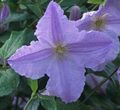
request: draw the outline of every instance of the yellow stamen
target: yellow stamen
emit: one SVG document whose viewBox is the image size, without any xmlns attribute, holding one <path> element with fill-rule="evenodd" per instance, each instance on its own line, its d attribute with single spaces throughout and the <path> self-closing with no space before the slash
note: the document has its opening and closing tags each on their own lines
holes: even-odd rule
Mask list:
<svg viewBox="0 0 120 110">
<path fill-rule="evenodd" d="M 96 30 L 100 30 L 104 28 L 105 28 L 106 20 L 106 18 L 107 14 L 104 14 L 103 16 L 95 18 L 93 22 L 93 26 L 92 27 Z"/>
<path fill-rule="evenodd" d="M 66 51 L 64 46 L 60 45 L 58 45 L 57 47 L 56 45 L 55 52 L 58 54 L 64 54 L 65 50 Z"/>
</svg>

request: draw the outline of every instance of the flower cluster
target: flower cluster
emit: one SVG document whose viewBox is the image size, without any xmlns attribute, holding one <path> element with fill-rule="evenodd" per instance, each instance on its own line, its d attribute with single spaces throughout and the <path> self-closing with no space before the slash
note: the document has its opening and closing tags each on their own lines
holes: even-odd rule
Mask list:
<svg viewBox="0 0 120 110">
<path fill-rule="evenodd" d="M 69 20 L 64 14 L 64 12 L 61 8 L 56 2 L 52 1 L 49 4 L 43 17 L 39 20 L 35 34 L 37 37 L 38 41 L 32 41 L 29 46 L 23 46 L 19 49 L 11 56 L 8 60 L 9 65 L 18 73 L 23 76 L 33 79 L 38 79 L 42 77 L 46 74 L 49 78 L 48 82 L 46 86 L 46 91 L 47 95 L 60 97 L 65 103 L 76 101 L 80 96 L 84 89 L 85 81 L 85 68 L 97 69 L 103 67 L 107 63 L 115 59 L 118 54 L 119 50 L 119 41 L 117 37 L 119 28 L 118 29 L 119 23 L 119 18 L 116 13 L 116 17 L 113 17 L 112 13 L 109 13 L 109 6 L 113 4 L 108 0 L 105 6 L 100 6 L 99 10 L 95 12 L 90 12 L 85 14 L 82 19 L 74 22 Z M 116 10 L 112 11 L 114 15 L 117 9 L 113 6 Z M 116 1 L 118 0 L 113 0 Z"/>
</svg>

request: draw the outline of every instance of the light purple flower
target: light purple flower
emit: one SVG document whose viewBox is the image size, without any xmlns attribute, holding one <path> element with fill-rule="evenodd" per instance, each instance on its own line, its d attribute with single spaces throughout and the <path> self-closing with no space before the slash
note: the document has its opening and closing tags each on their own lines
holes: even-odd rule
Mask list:
<svg viewBox="0 0 120 110">
<path fill-rule="evenodd" d="M 97 11 L 94 11 L 88 12 L 84 14 L 83 15 L 82 19 L 78 21 L 78 25 L 77 23 L 78 28 L 80 31 L 84 29 L 85 30 L 90 30 L 105 31 L 105 32 L 109 30 L 115 32 L 118 36 L 120 33 L 120 29 L 119 31 L 120 25 L 120 0 L 106 0 L 106 4 L 105 5 L 101 5 Z"/>
<path fill-rule="evenodd" d="M 10 10 L 8 5 L 6 4 L 4 4 L 0 11 L 0 33 L 1 33 L 7 30 L 8 28 L 8 24 L 5 23 L 5 21 L 9 15 L 10 14 Z"/>
<path fill-rule="evenodd" d="M 49 78 L 46 88 L 46 93 L 49 93 L 49 95 L 60 97 L 63 101 L 67 103 L 69 102 L 76 101 L 80 96 L 83 91 L 85 83 L 85 65 L 86 63 L 89 67 L 97 65 L 100 62 L 105 60 L 105 56 L 111 47 L 112 42 L 106 34 L 99 32 L 95 32 L 93 31 L 89 32 L 83 31 L 79 32 L 75 25 L 70 21 L 69 21 L 65 15 L 63 15 L 63 11 L 58 4 L 52 1 L 51 1 L 48 6 L 46 11 L 44 15 L 39 21 L 37 25 L 37 29 L 35 33 L 38 39 L 38 41 L 32 41 L 30 45 L 31 46 L 24 46 L 17 50 L 15 54 L 11 56 L 8 60 L 9 65 L 18 73 L 21 75 L 28 77 L 32 79 L 38 79 L 42 77 L 46 74 L 50 77 Z"/>
<path fill-rule="evenodd" d="M 120 0 L 107 0 L 106 4 L 103 7 L 102 5 L 100 6 L 98 11 L 94 11 L 88 12 L 82 15 L 84 16 L 80 19 L 81 20 L 76 21 L 76 26 L 78 27 L 79 31 L 84 30 L 89 31 L 93 30 L 103 32 L 109 34 L 110 38 L 112 39 L 112 43 L 111 48 L 108 54 L 107 56 L 106 54 L 106 61 L 102 63 L 94 68 L 92 69 L 97 70 L 102 70 L 107 63 L 115 59 L 117 56 L 120 50 L 120 45 L 119 41 L 118 36 L 120 32 Z"/>
</svg>

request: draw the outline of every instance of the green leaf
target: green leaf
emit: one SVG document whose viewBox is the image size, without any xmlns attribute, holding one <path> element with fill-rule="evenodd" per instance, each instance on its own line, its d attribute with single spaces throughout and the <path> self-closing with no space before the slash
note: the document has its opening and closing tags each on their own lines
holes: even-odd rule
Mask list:
<svg viewBox="0 0 120 110">
<path fill-rule="evenodd" d="M 7 40 L 8 40 L 10 36 L 10 32 L 5 32 L 4 34 L 0 35 L 0 42 L 5 43 L 6 41 Z"/>
<path fill-rule="evenodd" d="M 4 44 L 0 49 L 0 55 L 3 59 L 7 59 L 9 57 L 20 47 L 24 44 L 28 43 L 32 38 L 30 37 L 33 37 L 33 31 L 29 30 L 30 29 L 25 29 L 25 30 L 17 32 L 15 31 L 11 33 L 10 37 Z"/>
<path fill-rule="evenodd" d="M 120 66 L 120 53 L 113 63 L 118 66 Z"/>
<path fill-rule="evenodd" d="M 0 99 L 0 110 L 7 110 L 8 106 L 9 108 L 11 104 L 11 98 L 9 97 L 3 97 L 1 98 Z"/>
<path fill-rule="evenodd" d="M 92 108 L 90 106 L 82 104 L 81 103 L 77 101 L 78 102 L 74 102 L 72 103 L 66 104 L 58 100 L 57 103 L 57 110 L 92 110 Z"/>
<path fill-rule="evenodd" d="M 42 106 L 47 110 L 58 110 L 57 107 L 56 102 L 54 97 L 50 97 L 42 96 L 44 97 L 40 97 L 41 103 Z"/>
<path fill-rule="evenodd" d="M 19 77 L 13 70 L 9 69 L 5 70 L 1 70 L 0 73 L 0 96 L 3 96 L 11 94 L 15 89 L 16 91 L 17 86 L 18 88 L 19 81 Z"/>
<path fill-rule="evenodd" d="M 35 94 L 38 88 L 38 80 L 36 80 L 28 79 L 28 85 L 30 86 L 34 96 L 34 94 Z"/>
<path fill-rule="evenodd" d="M 49 1 L 50 0 L 41 0 L 41 4 L 43 4 Z"/>
<path fill-rule="evenodd" d="M 39 97 L 41 101 L 41 105 L 47 110 L 92 110 L 92 107 L 87 105 L 82 104 L 79 102 L 78 101 L 73 103 L 66 104 L 58 99 L 56 99 L 53 97 L 43 96 L 41 96 Z"/>
<path fill-rule="evenodd" d="M 28 102 L 23 110 L 38 110 L 39 104 L 40 104 L 40 100 L 39 100 L 38 96 L 34 96 L 36 97 L 32 97 Z"/>
<path fill-rule="evenodd" d="M 14 22 L 22 21 L 27 19 L 29 15 L 28 14 L 27 12 L 22 12 L 24 13 L 11 13 L 6 20 L 5 23 Z"/>
<path fill-rule="evenodd" d="M 39 18 L 40 18 L 42 14 L 42 10 L 40 8 L 39 3 L 35 3 L 33 4 L 27 4 L 27 7 Z"/>
<path fill-rule="evenodd" d="M 102 4 L 106 1 L 104 0 L 88 0 L 88 3 L 97 4 Z"/>
<path fill-rule="evenodd" d="M 60 0 L 63 2 L 60 2 L 61 6 L 66 7 L 70 7 L 74 5 L 74 4 L 78 4 L 79 2 L 79 0 L 72 0 L 71 2 L 68 0 Z"/>
</svg>

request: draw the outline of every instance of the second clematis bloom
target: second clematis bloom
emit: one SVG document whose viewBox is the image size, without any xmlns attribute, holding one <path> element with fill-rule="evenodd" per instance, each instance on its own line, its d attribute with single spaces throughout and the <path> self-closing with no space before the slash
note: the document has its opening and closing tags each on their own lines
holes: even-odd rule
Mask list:
<svg viewBox="0 0 120 110">
<path fill-rule="evenodd" d="M 120 29 L 119 31 L 120 25 L 120 0 L 106 0 L 106 1 L 105 5 L 101 5 L 97 11 L 94 11 L 88 12 L 84 14 L 83 15 L 82 19 L 78 21 L 77 22 L 77 26 L 80 31 L 82 30 L 86 30 L 88 31 L 93 30 L 105 32 L 108 31 L 112 31 L 118 35 L 120 35 Z"/>
<path fill-rule="evenodd" d="M 112 45 L 110 50 L 108 54 L 107 56 L 106 54 L 106 58 L 105 62 L 101 62 L 101 64 L 91 69 L 96 70 L 102 70 L 107 63 L 114 60 L 117 56 L 120 50 L 120 45 L 119 41 L 118 36 L 120 33 L 120 29 L 119 31 L 120 25 L 120 7 L 119 9 L 120 4 L 120 0 L 106 0 L 106 4 L 105 5 L 101 5 L 97 11 L 88 12 L 82 15 L 84 16 L 80 19 L 81 20 L 76 21 L 76 25 L 79 30 L 79 31 L 84 30 L 89 31 L 93 30 L 105 33 L 109 35 L 109 36 L 112 40 Z"/>
<path fill-rule="evenodd" d="M 39 21 L 37 25 L 37 29 L 35 33 L 38 39 L 38 41 L 32 41 L 30 45 L 28 46 L 24 46 L 17 50 L 15 54 L 11 56 L 8 60 L 9 65 L 18 73 L 23 76 L 25 76 L 32 79 L 38 79 L 42 77 L 46 74 L 50 77 L 46 86 L 46 93 L 49 93 L 49 95 L 54 96 L 60 97 L 65 103 L 67 103 L 75 101 L 79 98 L 84 89 L 85 81 L 85 65 L 87 64 L 89 67 L 97 65 L 100 62 L 105 60 L 105 58 L 104 58 L 108 51 L 111 47 L 112 42 L 108 35 L 105 34 L 100 32 L 95 32 L 93 31 L 89 32 L 83 31 L 79 32 L 75 25 L 70 21 L 67 18 L 63 13 L 63 11 L 58 4 L 52 1 L 51 1 L 48 6 L 46 11 L 44 15 Z"/>
</svg>

